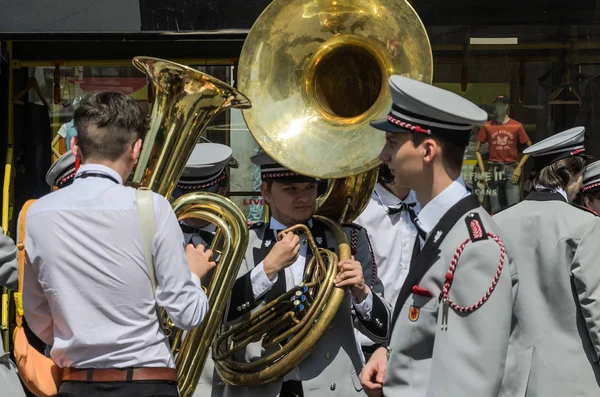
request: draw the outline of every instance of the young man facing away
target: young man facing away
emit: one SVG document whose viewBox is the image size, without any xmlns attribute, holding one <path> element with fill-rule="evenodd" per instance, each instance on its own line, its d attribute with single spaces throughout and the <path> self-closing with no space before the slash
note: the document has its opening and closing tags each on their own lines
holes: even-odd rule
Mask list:
<svg viewBox="0 0 600 397">
<path fill-rule="evenodd" d="M 591 210 L 570 204 L 582 186 L 582 179 L 593 177 L 593 169 L 589 169 L 587 177 L 583 176 L 587 161 L 584 150 L 584 127 L 576 127 L 551 136 L 527 148 L 524 153 L 533 157 L 533 169 L 529 179 L 533 189 L 526 199 L 496 214 L 494 218 L 512 244 L 519 274 L 520 285 L 514 309 L 515 331 L 511 336 L 505 374 L 500 395 L 504 397 L 539 396 L 595 396 L 600 394 L 600 268 L 597 261 L 600 256 L 600 218 Z"/>
<path fill-rule="evenodd" d="M 71 185 L 43 197 L 32 204 L 27 214 L 25 248 L 27 253 L 23 301 L 25 316 L 32 330 L 47 344 L 52 345 L 51 358 L 63 369 L 60 396 L 178 396 L 177 377 L 167 338 L 161 331 L 155 305 L 165 308 L 170 318 L 178 328 L 189 330 L 199 325 L 208 309 L 207 298 L 200 286 L 200 279 L 215 263 L 209 263 L 203 252 L 189 245 L 184 249 L 183 237 L 173 210 L 165 198 L 154 193 L 154 212 L 156 227 L 152 248 L 157 284 L 154 294 L 145 261 L 141 225 L 137 210 L 135 189 L 123 186 L 123 182 L 130 174 L 140 153 L 143 138 L 148 128 L 147 117 L 132 98 L 119 93 L 103 92 L 86 97 L 75 112 L 75 124 L 79 133 L 72 141 L 72 152 L 82 163 Z"/>
</svg>

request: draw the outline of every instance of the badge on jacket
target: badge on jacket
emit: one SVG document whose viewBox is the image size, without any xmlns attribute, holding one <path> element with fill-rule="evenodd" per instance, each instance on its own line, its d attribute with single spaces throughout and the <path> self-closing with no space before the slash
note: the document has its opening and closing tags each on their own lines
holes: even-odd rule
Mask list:
<svg viewBox="0 0 600 397">
<path fill-rule="evenodd" d="M 409 319 L 411 322 L 415 322 L 418 320 L 420 313 L 420 308 L 419 308 L 415 306 L 411 306 L 409 312 Z"/>
</svg>

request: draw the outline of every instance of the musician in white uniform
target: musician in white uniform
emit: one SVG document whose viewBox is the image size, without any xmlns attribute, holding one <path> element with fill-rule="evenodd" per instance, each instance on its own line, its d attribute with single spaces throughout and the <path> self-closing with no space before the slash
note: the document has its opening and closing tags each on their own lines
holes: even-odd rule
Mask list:
<svg viewBox="0 0 600 397">
<path fill-rule="evenodd" d="M 386 164 L 381 164 L 379 172 L 378 180 L 370 201 L 365 209 L 354 222 L 364 228 L 367 232 L 374 255 L 374 261 L 378 277 L 384 285 L 384 297 L 390 304 L 394 304 L 410 268 L 410 263 L 415 240 L 418 234 L 414 221 L 420 210 L 420 205 L 417 201 L 414 191 L 407 187 L 395 183 L 394 178 Z M 370 338 L 355 330 L 366 361 L 377 347 Z"/>
</svg>

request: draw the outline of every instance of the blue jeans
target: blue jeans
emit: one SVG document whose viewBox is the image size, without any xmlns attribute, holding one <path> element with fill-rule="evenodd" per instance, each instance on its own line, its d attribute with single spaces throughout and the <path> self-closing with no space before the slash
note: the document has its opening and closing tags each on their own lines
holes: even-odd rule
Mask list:
<svg viewBox="0 0 600 397">
<path fill-rule="evenodd" d="M 491 212 L 493 214 L 511 205 L 518 203 L 520 199 L 520 183 L 514 184 L 511 182 L 514 171 L 517 165 L 516 163 L 500 163 L 488 162 L 488 170 L 491 178 L 488 182 L 488 186 L 491 192 L 489 196 L 490 200 Z"/>
</svg>

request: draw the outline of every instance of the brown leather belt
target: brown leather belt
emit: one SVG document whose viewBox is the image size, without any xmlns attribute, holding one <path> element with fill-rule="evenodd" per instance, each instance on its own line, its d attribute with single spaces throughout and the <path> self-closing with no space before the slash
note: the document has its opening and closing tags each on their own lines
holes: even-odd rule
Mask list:
<svg viewBox="0 0 600 397">
<path fill-rule="evenodd" d="M 162 381 L 170 381 L 177 382 L 177 374 L 175 369 L 165 368 L 160 368 L 147 367 L 143 368 L 113 369 L 92 369 L 64 368 L 62 374 L 62 381 L 98 382 L 124 382 L 149 380 Z"/>
</svg>

